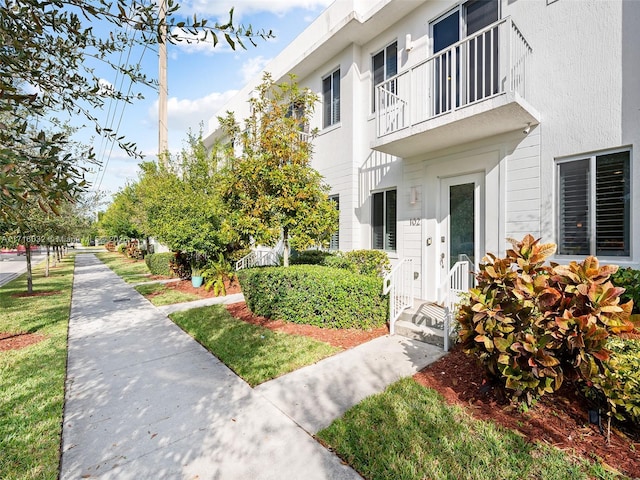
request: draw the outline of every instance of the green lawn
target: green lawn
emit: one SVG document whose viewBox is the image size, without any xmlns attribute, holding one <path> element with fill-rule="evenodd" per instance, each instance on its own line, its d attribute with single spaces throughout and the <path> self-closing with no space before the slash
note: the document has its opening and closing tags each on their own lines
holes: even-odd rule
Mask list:
<svg viewBox="0 0 640 480">
<path fill-rule="evenodd" d="M 165 284 L 159 283 L 154 283 L 150 284 L 145 284 L 134 287 L 137 291 L 145 297 L 152 294 L 157 294 L 150 297 L 149 300 L 154 306 L 159 306 L 192 301 L 201 299 L 198 295 L 178 291 L 168 288 Z"/>
<path fill-rule="evenodd" d="M 133 260 L 128 258 L 122 254 L 115 252 L 102 251 L 95 254 L 98 258 L 128 283 L 135 283 L 148 281 L 151 274 L 145 262 L 143 261 Z"/>
<path fill-rule="evenodd" d="M 67 353 L 67 333 L 73 276 L 73 256 L 68 256 L 58 267 L 51 269 L 50 277 L 44 278 L 42 265 L 34 269 L 34 292 L 61 291 L 55 295 L 23 298 L 16 298 L 11 295 L 26 292 L 26 276 L 24 275 L 0 288 L 0 332 L 18 333 L 22 332 L 35 333 L 47 337 L 43 341 L 19 350 L 0 351 L 0 479 L 56 479 L 58 473 Z"/>
<path fill-rule="evenodd" d="M 222 305 L 215 305 L 171 314 L 170 318 L 184 330 L 191 335 L 230 368 L 252 386 L 256 385 L 316 362 L 339 351 L 340 350 L 327 344 L 302 336 L 285 334 L 247 323 L 232 317 Z"/>
<path fill-rule="evenodd" d="M 555 479 L 560 480 L 597 478 L 602 479 L 619 478 L 599 465 L 573 458 L 566 453 L 547 445 L 527 443 L 520 435 L 489 422 L 475 420 L 460 407 L 447 405 L 442 397 L 434 390 L 423 387 L 408 377 L 392 385 L 383 393 L 370 397 L 351 409 L 327 428 L 318 433 L 317 437 L 368 479 L 410 480 L 471 479 Z"/>
</svg>

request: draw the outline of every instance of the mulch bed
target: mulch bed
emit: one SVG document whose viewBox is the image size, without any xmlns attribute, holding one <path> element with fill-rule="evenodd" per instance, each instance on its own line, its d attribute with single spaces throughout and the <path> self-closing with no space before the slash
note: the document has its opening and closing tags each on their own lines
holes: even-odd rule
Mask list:
<svg viewBox="0 0 640 480">
<path fill-rule="evenodd" d="M 165 285 L 167 289 L 174 290 L 189 294 L 196 295 L 201 298 L 211 298 L 216 297 L 212 288 L 209 292 L 202 286 L 198 288 L 194 288 L 190 280 L 181 280 L 179 281 L 166 283 Z M 229 295 L 242 292 L 241 291 L 238 281 L 231 283 L 225 281 L 226 295 Z M 153 294 L 147 296 L 148 298 L 154 296 Z"/>
<path fill-rule="evenodd" d="M 17 350 L 39 342 L 46 339 L 47 337 L 37 334 L 23 332 L 17 333 L 0 332 L 0 351 Z"/>
<path fill-rule="evenodd" d="M 526 412 L 522 412 L 508 402 L 497 388 L 493 388 L 483 377 L 482 369 L 473 359 L 457 348 L 413 377 L 421 384 L 439 391 L 450 404 L 462 405 L 477 419 L 490 420 L 505 427 L 519 432 L 532 442 L 537 441 L 545 442 L 563 450 L 591 459 L 595 455 L 612 468 L 632 477 L 640 477 L 640 432 L 623 432 L 611 426 L 611 443 L 607 444 L 606 433 L 607 429 L 606 420 L 603 419 L 604 435 L 600 433 L 598 426 L 589 423 L 587 402 L 570 382 L 566 382 L 560 390 L 552 395 L 545 395 L 532 407 Z"/>
<path fill-rule="evenodd" d="M 51 290 L 49 291 L 39 291 L 30 293 L 24 292 L 18 293 L 14 293 L 10 295 L 11 297 L 16 298 L 38 297 L 49 296 L 57 295 L 62 293 L 62 291 L 58 290 Z"/>
</svg>

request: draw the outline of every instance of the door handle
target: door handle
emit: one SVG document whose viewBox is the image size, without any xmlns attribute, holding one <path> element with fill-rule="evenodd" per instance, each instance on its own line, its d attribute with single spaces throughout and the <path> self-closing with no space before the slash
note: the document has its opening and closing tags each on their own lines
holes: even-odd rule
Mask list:
<svg viewBox="0 0 640 480">
<path fill-rule="evenodd" d="M 444 264 L 445 254 L 443 251 L 440 256 L 440 262 L 441 268 L 444 268 Z"/>
</svg>

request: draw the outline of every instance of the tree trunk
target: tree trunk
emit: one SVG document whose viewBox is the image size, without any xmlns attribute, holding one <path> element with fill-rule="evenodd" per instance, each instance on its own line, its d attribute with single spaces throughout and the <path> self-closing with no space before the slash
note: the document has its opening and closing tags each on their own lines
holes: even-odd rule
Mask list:
<svg viewBox="0 0 640 480">
<path fill-rule="evenodd" d="M 33 281 L 32 277 L 31 258 L 31 253 L 30 244 L 26 242 L 25 247 L 25 251 L 27 267 L 27 293 L 29 294 L 33 293 Z"/>
<path fill-rule="evenodd" d="M 46 256 L 45 273 L 45 277 L 48 277 L 49 275 L 50 263 L 50 245 L 47 244 L 46 247 Z"/>
<path fill-rule="evenodd" d="M 289 259 L 290 251 L 288 235 L 288 230 L 287 228 L 283 228 L 283 263 L 284 267 L 288 267 L 289 265 Z"/>
</svg>

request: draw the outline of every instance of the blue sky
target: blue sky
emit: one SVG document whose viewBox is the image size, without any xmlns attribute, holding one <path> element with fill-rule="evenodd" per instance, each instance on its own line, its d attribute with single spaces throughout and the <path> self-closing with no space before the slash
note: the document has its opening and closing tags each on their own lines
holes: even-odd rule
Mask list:
<svg viewBox="0 0 640 480">
<path fill-rule="evenodd" d="M 251 26 L 255 29 L 273 30 L 275 38 L 267 41 L 257 40 L 257 48 L 247 44 L 247 50 L 237 49 L 233 51 L 223 41 L 214 49 L 210 44 L 168 45 L 168 93 L 169 151 L 178 153 L 190 127 L 196 133 L 202 121 L 206 135 L 208 121 L 231 96 L 259 73 L 268 61 L 273 58 L 313 21 L 333 0 L 189 0 L 181 2 L 181 13 L 226 22 L 230 8 L 235 7 L 233 22 Z M 126 137 L 127 141 L 133 141 L 146 156 L 145 160 L 154 159 L 157 151 L 157 93 L 150 88 L 138 89 L 146 97 L 122 108 L 123 104 L 107 103 L 104 109 L 94 113 L 104 126 L 110 126 Z M 123 152 L 98 138 L 92 140 L 90 132 L 82 131 L 77 137 L 86 143 L 93 144 L 98 158 L 102 159 L 102 168 L 87 175 L 87 179 L 93 183 L 92 192 L 99 188 L 109 196 L 137 176 L 139 160 L 129 157 Z M 130 62 L 136 62 L 141 58 L 145 74 L 157 79 L 157 53 L 151 50 L 131 52 Z M 129 86 L 112 72 L 105 72 L 104 79 L 126 91 Z"/>
</svg>

